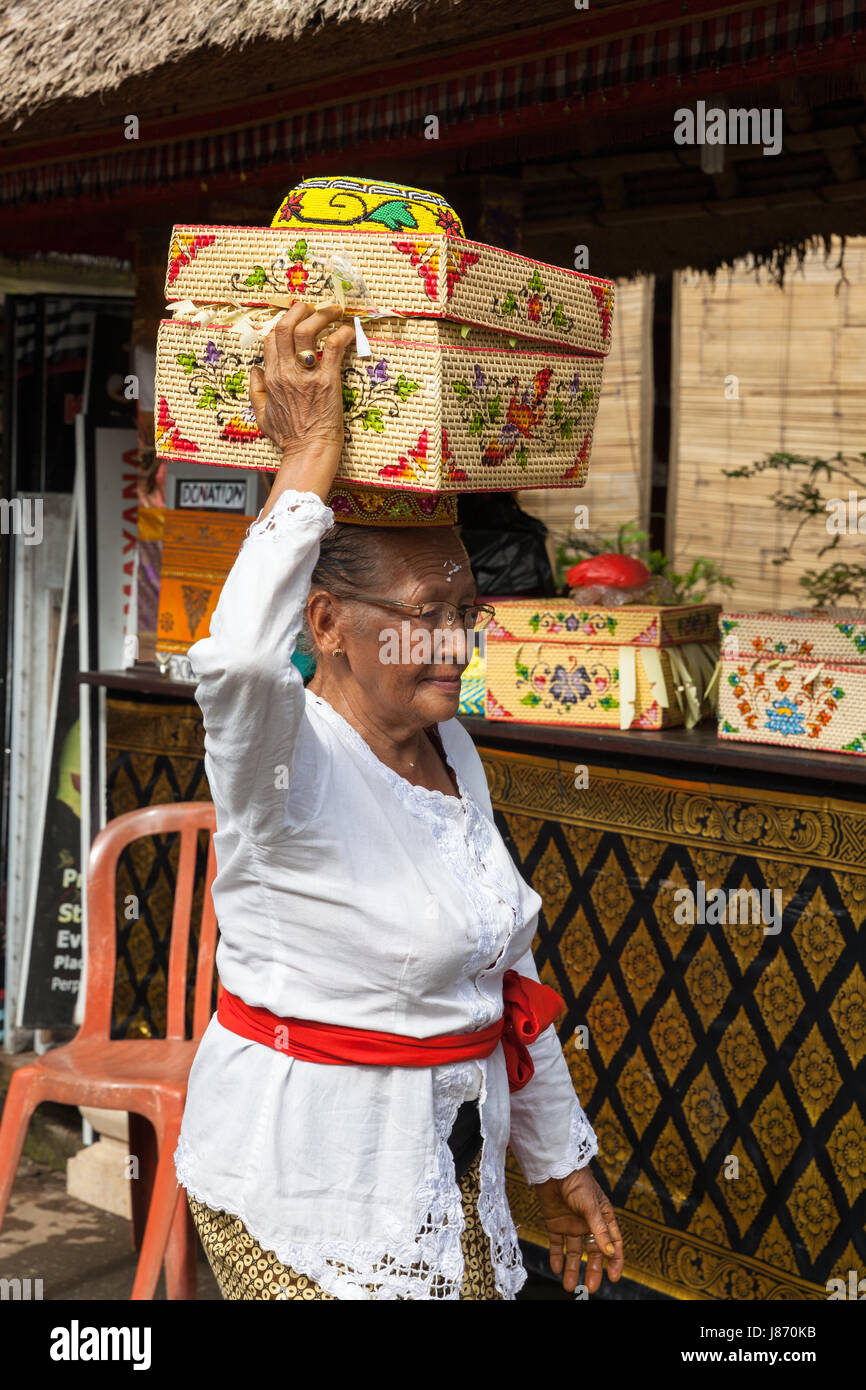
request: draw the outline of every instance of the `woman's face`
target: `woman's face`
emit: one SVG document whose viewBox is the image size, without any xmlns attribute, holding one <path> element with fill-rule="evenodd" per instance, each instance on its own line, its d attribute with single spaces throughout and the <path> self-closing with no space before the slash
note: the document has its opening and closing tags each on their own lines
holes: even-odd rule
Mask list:
<svg viewBox="0 0 866 1390">
<path fill-rule="evenodd" d="M 343 648 L 343 656 L 322 655 L 327 682 L 336 677 L 347 700 L 361 693 L 377 720 L 408 730 L 453 718 L 458 711 L 461 675 L 471 656 L 471 632 L 465 634 L 459 615 L 452 629 L 440 624 L 434 632 L 414 614 L 367 602 L 333 601 L 332 626 L 324 641 L 322 631 L 316 631 L 317 642 L 328 652 L 336 646 Z M 363 589 L 368 594 L 412 605 L 435 603 L 469 605 L 477 598 L 467 553 L 454 529 L 443 527 L 396 530 L 385 538 L 377 537 L 378 577 Z M 317 628 L 312 610 L 311 623 Z"/>
</svg>

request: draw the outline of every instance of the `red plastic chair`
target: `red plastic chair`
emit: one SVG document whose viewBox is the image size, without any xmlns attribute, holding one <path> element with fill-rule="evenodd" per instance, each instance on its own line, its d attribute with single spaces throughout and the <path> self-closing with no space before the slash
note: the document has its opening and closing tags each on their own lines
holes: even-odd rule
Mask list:
<svg viewBox="0 0 866 1390">
<path fill-rule="evenodd" d="M 87 983 L 83 1025 L 73 1040 L 13 1072 L 0 1127 L 0 1229 L 2 1224 L 32 1112 L 43 1101 L 130 1111 L 131 1136 L 147 1127 L 134 1128 L 135 1117 L 143 1116 L 152 1124 L 155 1140 L 152 1188 L 132 1295 L 132 1300 L 152 1300 L 164 1259 L 168 1299 L 195 1298 L 197 1238 L 186 1202 L 181 1202 L 173 1161 L 185 1101 L 188 1075 L 200 1039 L 210 1019 L 216 940 L 216 920 L 210 891 L 216 868 L 212 834 L 216 824 L 213 805 L 205 801 L 152 806 L 117 816 L 96 836 L 90 852 L 87 885 Z M 180 831 L 181 841 L 170 939 L 165 1039 L 112 1040 L 110 1033 L 116 962 L 116 874 L 119 855 L 136 838 Z M 192 1041 L 185 1038 L 187 963 L 198 831 L 210 831 L 204 898 L 196 970 Z M 143 1162 L 136 1188 L 147 1175 Z"/>
</svg>

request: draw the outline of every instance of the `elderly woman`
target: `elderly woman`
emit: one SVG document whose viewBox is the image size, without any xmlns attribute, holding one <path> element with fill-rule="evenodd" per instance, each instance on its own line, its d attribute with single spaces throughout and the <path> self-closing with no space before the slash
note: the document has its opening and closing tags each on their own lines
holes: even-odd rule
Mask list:
<svg viewBox="0 0 866 1390">
<path fill-rule="evenodd" d="M 505 1157 L 509 1143 L 537 1196 L 550 1238 L 550 1265 L 568 1292 L 577 1289 L 584 1252 L 588 1293 L 623 1271 L 622 1241 L 611 1205 L 588 1168 L 598 1143 L 576 1096 L 544 996 L 559 997 L 540 983 L 530 950 L 541 900 L 518 873 L 495 826 L 482 763 L 456 716 L 466 644 L 442 642 L 427 660 L 383 660 L 382 630 L 409 622 L 412 634 L 461 634 L 483 622 L 466 553 L 453 527 L 375 528 L 337 523 L 327 502 L 343 444 L 341 364 L 354 331 L 337 323 L 341 309 L 294 305 L 264 342 L 264 369 L 255 369 L 250 391 L 260 429 L 279 445 L 283 459 L 271 491 L 225 583 L 208 635 L 189 650 L 205 724 L 205 764 L 217 817 L 214 899 L 221 931 L 217 962 L 224 991 L 195 1059 L 175 1163 L 223 1297 L 237 1299 L 513 1299 L 526 1277 L 505 1190 Z M 524 1002 L 523 1022 L 539 1001 L 547 1021 L 506 1050 L 504 991 Z M 306 689 L 291 659 L 304 624 L 318 660 Z"/>
</svg>

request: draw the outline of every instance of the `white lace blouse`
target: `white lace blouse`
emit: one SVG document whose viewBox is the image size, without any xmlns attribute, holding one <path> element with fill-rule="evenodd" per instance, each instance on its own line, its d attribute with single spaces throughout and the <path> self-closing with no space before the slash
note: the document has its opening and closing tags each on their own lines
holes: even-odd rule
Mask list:
<svg viewBox="0 0 866 1390">
<path fill-rule="evenodd" d="M 484 1028 L 502 1013 L 501 981 L 508 967 L 538 979 L 530 949 L 541 899 L 518 873 L 494 823 L 483 767 L 469 736 L 456 719 L 439 726 L 443 747 L 459 784 L 460 798 L 414 786 L 382 763 L 363 739 L 328 703 L 305 688 L 291 658 L 322 536 L 334 515 L 313 493 L 284 492 L 266 518 L 253 523 L 223 588 L 208 636 L 189 649 L 205 726 L 205 766 L 216 811 L 214 903 L 221 932 L 216 964 L 225 987 L 249 1004 L 286 1016 L 421 1037 Z M 592 1159 L 598 1142 L 579 1102 L 553 1025 L 530 1047 L 536 1073 L 524 1089 L 510 1095 L 501 1045 L 489 1058 L 422 1068 L 311 1064 L 227 1031 L 213 1016 L 195 1057 L 175 1160 L 178 1180 L 197 1200 L 240 1217 L 260 1245 L 340 1299 L 459 1299 L 463 1269 L 461 1196 L 447 1139 L 460 1104 L 478 1095 L 483 1139 L 478 1215 L 490 1241 L 498 1290 L 512 1300 L 526 1278 L 504 1189 L 505 1152 L 509 1142 L 529 1183 L 564 1176 Z"/>
</svg>

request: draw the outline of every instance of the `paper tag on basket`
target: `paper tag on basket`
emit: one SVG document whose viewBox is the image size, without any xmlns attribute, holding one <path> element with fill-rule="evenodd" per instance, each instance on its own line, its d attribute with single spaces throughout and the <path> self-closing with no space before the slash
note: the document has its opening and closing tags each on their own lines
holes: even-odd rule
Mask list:
<svg viewBox="0 0 866 1390">
<path fill-rule="evenodd" d="M 665 677 L 659 650 L 651 647 L 642 647 L 640 651 L 641 661 L 650 686 L 652 696 L 662 710 L 669 708 L 669 701 Z"/>
<path fill-rule="evenodd" d="M 359 357 L 368 357 L 372 356 L 372 349 L 363 328 L 359 317 L 355 314 L 354 321 L 356 344 L 356 352 Z"/>
<path fill-rule="evenodd" d="M 626 729 L 630 727 L 634 719 L 636 694 L 636 655 L 634 646 L 619 646 L 618 654 L 620 712 L 620 729 Z"/>
</svg>

